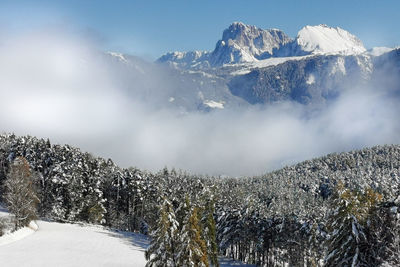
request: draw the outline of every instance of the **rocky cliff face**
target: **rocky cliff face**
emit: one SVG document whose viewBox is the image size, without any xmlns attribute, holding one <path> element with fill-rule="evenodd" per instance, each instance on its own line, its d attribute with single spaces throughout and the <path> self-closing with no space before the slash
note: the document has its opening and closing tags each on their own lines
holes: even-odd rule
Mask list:
<svg viewBox="0 0 400 267">
<path fill-rule="evenodd" d="M 228 27 L 223 33 L 222 39 L 217 42 L 215 50 L 211 53 L 210 62 L 212 66 L 220 66 L 224 64 L 233 64 L 247 62 L 251 62 L 268 58 L 273 56 L 275 52 L 285 45 L 292 41 L 290 37 L 286 35 L 283 31 L 276 29 L 263 30 L 254 26 L 250 26 L 239 22 L 235 22 Z"/>
</svg>

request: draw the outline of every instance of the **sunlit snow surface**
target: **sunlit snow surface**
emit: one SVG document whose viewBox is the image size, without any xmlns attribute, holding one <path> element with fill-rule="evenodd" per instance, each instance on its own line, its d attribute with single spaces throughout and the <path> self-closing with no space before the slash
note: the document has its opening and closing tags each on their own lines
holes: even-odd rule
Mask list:
<svg viewBox="0 0 400 267">
<path fill-rule="evenodd" d="M 296 41 L 303 51 L 311 52 L 314 54 L 339 54 L 348 55 L 359 54 L 365 52 L 366 50 L 361 41 L 357 37 L 342 29 L 338 27 L 334 28 L 326 25 L 318 25 L 316 26 L 306 26 L 301 29 L 298 34 Z"/>
<path fill-rule="evenodd" d="M 236 65 L 241 67 L 237 70 L 231 73 L 231 75 L 243 75 L 249 73 L 254 69 L 265 68 L 265 67 L 274 66 L 284 63 L 288 61 L 302 60 L 311 57 L 310 55 L 308 56 L 301 56 L 283 57 L 267 58 L 269 59 L 255 61 L 253 62 L 240 64 L 236 64 Z M 235 66 L 235 65 L 224 65 L 227 66 Z"/>
<path fill-rule="evenodd" d="M 33 220 L 29 225 L 28 227 L 25 227 L 16 231 L 11 233 L 7 232 L 1 237 L 0 238 L 0 246 L 6 245 L 17 241 L 25 238 L 30 235 L 32 235 L 36 231 L 38 230 L 38 226 Z"/>
<path fill-rule="evenodd" d="M 0 246 L 0 258 L 2 262 L 2 266 L 56 266 L 123 266 L 140 267 L 145 266 L 144 250 L 148 243 L 147 239 L 142 235 L 120 232 L 106 230 L 101 227 L 91 226 L 82 226 L 75 224 L 63 224 L 52 222 L 38 221 L 39 230 L 21 240 L 8 244 Z"/>
<path fill-rule="evenodd" d="M 204 105 L 205 105 L 211 108 L 223 109 L 224 108 L 224 104 L 221 102 L 219 102 L 211 100 L 206 100 L 205 102 L 204 100 Z"/>
<path fill-rule="evenodd" d="M 108 266 L 119 266 L 144 267 L 146 263 L 144 252 L 149 243 L 148 239 L 145 235 L 127 232 L 107 230 L 99 226 L 93 226 L 73 224 L 64 224 L 52 222 L 38 221 L 37 223 L 38 227 L 37 231 L 27 228 L 22 229 L 13 234 L 0 237 L 0 266 L 15 267 L 27 266 L 38 267 L 48 267 L 83 266 L 87 267 Z M 233 261 L 229 259 L 220 258 L 221 267 L 236 266 L 252 266 Z"/>
</svg>

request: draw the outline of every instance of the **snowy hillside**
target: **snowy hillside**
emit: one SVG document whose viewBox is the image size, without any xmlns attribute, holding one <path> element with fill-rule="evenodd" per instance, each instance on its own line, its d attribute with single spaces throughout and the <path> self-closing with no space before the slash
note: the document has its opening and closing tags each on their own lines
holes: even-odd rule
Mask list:
<svg viewBox="0 0 400 267">
<path fill-rule="evenodd" d="M 298 54 L 302 52 L 306 53 L 319 54 L 336 54 L 349 55 L 360 54 L 366 51 L 366 50 L 361 41 L 357 37 L 346 31 L 338 27 L 334 28 L 323 24 L 315 26 L 306 26 L 301 29 L 298 34 L 296 38 L 295 43 L 298 47 L 295 53 Z"/>
</svg>

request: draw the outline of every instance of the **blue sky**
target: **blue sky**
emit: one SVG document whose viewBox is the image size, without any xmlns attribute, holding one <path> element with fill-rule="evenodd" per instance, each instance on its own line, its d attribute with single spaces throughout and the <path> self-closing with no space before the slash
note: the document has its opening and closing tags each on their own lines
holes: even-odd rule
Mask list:
<svg viewBox="0 0 400 267">
<path fill-rule="evenodd" d="M 12 33 L 28 32 L 42 28 L 57 28 L 78 33 L 94 40 L 105 50 L 112 50 L 142 56 L 153 59 L 168 51 L 207 50 L 212 50 L 217 40 L 221 38 L 223 30 L 234 21 L 240 21 L 263 28 L 278 28 L 284 31 L 291 37 L 295 37 L 300 28 L 307 25 L 325 24 L 342 27 L 359 37 L 367 48 L 378 46 L 400 46 L 400 22 L 398 13 L 400 9 L 400 1 L 396 0 L 383 1 L 362 0 L 308 1 L 255 1 L 247 0 L 191 1 L 187 0 L 133 1 L 80 0 L 60 1 L 28 1 L 24 0 L 16 1 L 1 0 L 0 5 L 0 35 L 5 32 Z"/>
</svg>

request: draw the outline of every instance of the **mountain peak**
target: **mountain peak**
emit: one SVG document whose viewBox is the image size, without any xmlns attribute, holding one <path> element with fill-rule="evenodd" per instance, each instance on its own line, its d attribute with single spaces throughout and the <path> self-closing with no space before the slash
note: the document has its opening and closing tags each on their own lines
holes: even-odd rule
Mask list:
<svg viewBox="0 0 400 267">
<path fill-rule="evenodd" d="M 257 36 L 261 33 L 265 32 L 266 33 L 274 33 L 278 32 L 284 34 L 281 30 L 275 28 L 267 29 L 262 29 L 258 27 L 251 25 L 244 24 L 243 22 L 232 22 L 234 23 L 230 24 L 228 28 L 223 31 L 223 35 L 222 40 L 226 41 L 229 39 L 235 39 L 242 36 L 242 35 L 246 35 L 251 38 L 252 37 L 248 35 L 257 35 Z"/>
<path fill-rule="evenodd" d="M 232 23 L 231 24 L 228 28 L 243 27 L 249 26 L 240 21 L 236 21 Z"/>
<path fill-rule="evenodd" d="M 170 53 L 161 57 L 158 62 L 169 62 L 176 63 L 178 67 L 190 68 L 217 67 L 227 64 L 233 64 L 250 62 L 254 62 L 272 57 L 287 57 L 300 56 L 314 54 L 327 54 L 354 55 L 364 53 L 366 50 L 362 43 L 358 38 L 347 31 L 338 27 L 334 28 L 325 24 L 321 24 L 313 26 L 309 25 L 303 27 L 298 33 L 297 37 L 293 40 L 281 30 L 277 29 L 262 29 L 255 26 L 245 24 L 242 22 L 233 22 L 223 32 L 222 37 L 217 43 L 213 52 L 196 52 Z"/>
<path fill-rule="evenodd" d="M 271 57 L 276 49 L 277 50 L 282 46 L 290 42 L 292 40 L 283 32 L 276 29 L 264 30 L 255 26 L 247 25 L 241 22 L 233 22 L 223 33 L 222 39 L 217 42 L 215 50 L 212 52 L 211 61 L 211 65 L 218 66 L 225 64 L 239 63 L 246 62 L 251 62 Z"/>
<path fill-rule="evenodd" d="M 223 31 L 223 33 L 222 40 L 226 42 L 230 39 L 234 40 L 242 38 L 244 35 L 248 35 L 252 33 L 255 34 L 263 30 L 251 25 L 247 25 L 241 22 L 233 22 L 228 28 Z"/>
<path fill-rule="evenodd" d="M 334 28 L 324 24 L 313 26 L 308 25 L 304 27 L 299 31 L 295 41 L 299 49 L 305 53 L 318 54 L 345 54 L 343 55 L 359 54 L 365 52 L 366 50 L 362 43 L 358 38 L 347 31 L 342 29 L 338 27 Z"/>
</svg>

